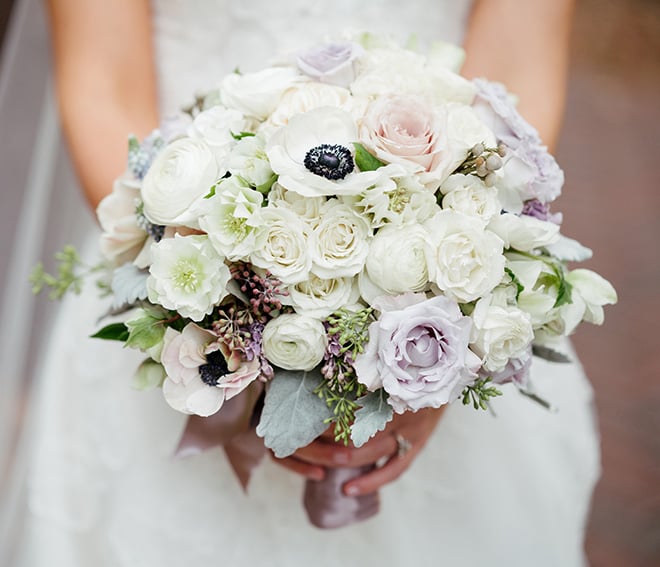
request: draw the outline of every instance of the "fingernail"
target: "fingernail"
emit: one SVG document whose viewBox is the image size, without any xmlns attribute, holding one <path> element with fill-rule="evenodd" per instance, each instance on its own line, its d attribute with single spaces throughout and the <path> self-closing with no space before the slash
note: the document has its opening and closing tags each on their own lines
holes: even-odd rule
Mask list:
<svg viewBox="0 0 660 567">
<path fill-rule="evenodd" d="M 354 485 L 350 485 L 345 488 L 345 492 L 347 496 L 356 496 L 358 495 L 360 491 L 358 487 Z"/>
</svg>

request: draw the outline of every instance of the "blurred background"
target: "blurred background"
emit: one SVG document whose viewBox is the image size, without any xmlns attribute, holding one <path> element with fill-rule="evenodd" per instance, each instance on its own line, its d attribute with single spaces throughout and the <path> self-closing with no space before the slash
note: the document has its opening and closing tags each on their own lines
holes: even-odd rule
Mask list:
<svg viewBox="0 0 660 567">
<path fill-rule="evenodd" d="M 573 340 L 595 389 L 602 441 L 603 476 L 595 492 L 587 537 L 587 552 L 592 565 L 605 567 L 660 565 L 660 346 L 658 318 L 660 311 L 660 5 L 656 0 L 578 0 L 573 33 L 573 53 L 567 112 L 557 158 L 566 172 L 567 185 L 555 209 L 565 211 L 563 232 L 597 251 L 588 266 L 611 280 L 620 294 L 619 304 L 606 310 L 605 327 L 582 326 Z M 55 307 L 42 298 L 32 302 L 26 281 L 31 267 L 41 258 L 48 258 L 65 243 L 75 242 L 92 221 L 90 214 L 80 216 L 81 202 L 70 166 L 48 150 L 54 146 L 63 154 L 49 83 L 48 41 L 41 2 L 37 0 L 0 0 L 0 281 L 2 285 L 0 357 L 3 367 L 0 395 L 0 545 L 11 540 L 21 507 L 25 440 L 29 439 L 29 404 L 36 357 L 15 354 L 37 352 Z M 27 238 L 20 230 L 29 223 L 40 228 Z"/>
</svg>

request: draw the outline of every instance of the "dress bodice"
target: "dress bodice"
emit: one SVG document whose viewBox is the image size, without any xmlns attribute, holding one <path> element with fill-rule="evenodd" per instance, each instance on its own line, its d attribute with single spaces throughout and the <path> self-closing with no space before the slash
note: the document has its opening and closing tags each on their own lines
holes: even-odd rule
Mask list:
<svg viewBox="0 0 660 567">
<path fill-rule="evenodd" d="M 276 57 L 331 37 L 337 38 L 344 31 L 370 31 L 394 36 L 403 40 L 414 34 L 421 44 L 437 40 L 461 43 L 471 0 L 415 0 L 411 3 L 394 0 L 249 0 L 153 0 L 155 46 L 160 88 L 161 108 L 164 113 L 174 112 L 181 104 L 189 102 L 193 93 L 210 89 L 225 74 L 238 67 L 243 71 L 257 70 Z"/>
</svg>

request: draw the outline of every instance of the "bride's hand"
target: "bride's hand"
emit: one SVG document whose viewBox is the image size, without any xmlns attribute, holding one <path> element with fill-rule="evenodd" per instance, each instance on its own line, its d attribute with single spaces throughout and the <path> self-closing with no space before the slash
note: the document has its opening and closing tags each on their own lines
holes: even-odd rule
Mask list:
<svg viewBox="0 0 660 567">
<path fill-rule="evenodd" d="M 290 470 L 312 479 L 320 480 L 324 477 L 324 467 L 356 467 L 375 464 L 382 464 L 369 472 L 346 483 L 343 489 L 346 494 L 352 496 L 374 492 L 384 485 L 395 480 L 409 467 L 428 440 L 445 408 L 435 409 L 430 408 L 394 416 L 384 431 L 378 433 L 367 443 L 360 448 L 335 442 L 332 433 L 332 428 L 313 442 L 297 451 L 291 456 L 284 459 L 274 459 L 280 464 Z M 401 451 L 403 445 L 407 450 Z"/>
</svg>

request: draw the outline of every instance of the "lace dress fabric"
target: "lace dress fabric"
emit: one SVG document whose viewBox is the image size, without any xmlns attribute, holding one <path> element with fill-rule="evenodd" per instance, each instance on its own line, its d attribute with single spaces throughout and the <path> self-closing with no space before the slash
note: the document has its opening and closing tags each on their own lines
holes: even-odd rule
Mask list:
<svg viewBox="0 0 660 567">
<path fill-rule="evenodd" d="M 382 490 L 382 513 L 367 522 L 336 531 L 321 531 L 308 524 L 302 505 L 303 479 L 267 460 L 258 470 L 246 497 L 219 449 L 180 459 L 172 457 L 186 418 L 168 407 L 159 391 L 137 392 L 130 387 L 130 376 L 143 357 L 137 352 L 88 338 L 103 307 L 92 287 L 82 296 L 65 300 L 43 363 L 24 534 L 17 565 L 24 567 L 116 567 L 200 565 L 248 566 L 263 560 L 275 566 L 440 565 L 574 566 L 583 564 L 582 538 L 591 492 L 598 475 L 598 443 L 593 419 L 591 390 L 578 362 L 562 366 L 535 359 L 532 378 L 540 394 L 557 406 L 551 413 L 509 389 L 493 403 L 494 415 L 455 404 L 446 411 L 428 445 L 404 476 Z M 153 3 L 161 103 L 164 115 L 189 101 L 194 90 L 212 87 L 219 78 L 236 67 L 251 71 L 278 54 L 351 28 L 391 33 L 403 38 L 414 31 L 423 43 L 436 39 L 461 40 L 470 2 L 450 0 L 385 1 L 251 0 L 159 0 Z M 91 234 L 86 255 L 95 257 L 97 234 Z"/>
</svg>

